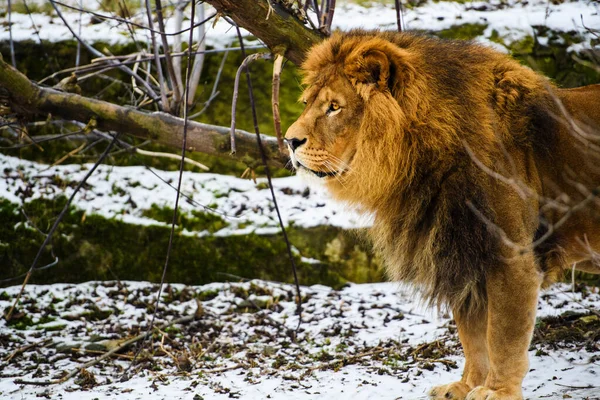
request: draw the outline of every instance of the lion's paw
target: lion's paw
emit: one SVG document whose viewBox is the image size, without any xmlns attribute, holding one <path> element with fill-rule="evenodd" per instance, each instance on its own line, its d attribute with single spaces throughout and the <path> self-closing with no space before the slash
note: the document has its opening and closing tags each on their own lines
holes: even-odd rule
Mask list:
<svg viewBox="0 0 600 400">
<path fill-rule="evenodd" d="M 471 391 L 471 387 L 460 381 L 438 386 L 432 388 L 429 392 L 430 398 L 438 400 L 444 399 L 463 400 L 466 398 L 467 394 Z"/>
<path fill-rule="evenodd" d="M 482 386 L 478 386 L 469 392 L 467 396 L 466 395 L 466 400 L 523 400 L 521 389 L 501 389 L 495 390 Z"/>
</svg>

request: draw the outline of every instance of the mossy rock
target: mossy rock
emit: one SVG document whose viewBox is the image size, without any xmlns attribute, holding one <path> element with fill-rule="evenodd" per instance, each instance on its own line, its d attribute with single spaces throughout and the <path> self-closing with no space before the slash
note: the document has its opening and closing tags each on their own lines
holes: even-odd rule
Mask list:
<svg viewBox="0 0 600 400">
<path fill-rule="evenodd" d="M 84 215 L 82 211 L 71 208 L 52 239 L 52 251 L 59 261 L 55 266 L 37 271 L 32 276 L 31 283 L 81 282 L 92 280 L 110 280 L 114 279 L 160 281 L 169 239 L 170 227 L 162 225 L 152 226 L 131 225 L 114 219 L 107 219 L 98 215 Z M 167 274 L 167 281 L 191 284 L 203 284 L 208 282 L 256 278 L 275 281 L 292 282 L 293 278 L 285 243 L 280 235 L 238 235 L 222 237 L 208 236 L 200 237 L 185 235 L 179 230 L 174 239 Z M 381 281 L 382 275 L 378 261 L 370 254 L 369 246 L 356 236 L 334 227 L 323 226 L 309 229 L 291 227 L 288 232 L 293 244 L 303 256 L 319 260 L 310 262 L 302 261 L 299 255 L 295 256 L 300 282 L 307 285 L 320 283 L 338 288 L 348 281 L 359 282 Z M 3 261 L 3 267 L 0 271 L 0 281 L 18 276 L 27 271 L 44 238 L 31 224 L 46 232 L 65 203 L 65 198 L 54 200 L 35 200 L 24 205 L 29 222 L 19 210 L 19 206 L 0 199 L 0 257 Z M 54 260 L 48 247 L 36 267 L 48 265 Z M 2 286 L 18 284 L 20 279 L 0 282 Z"/>
</svg>

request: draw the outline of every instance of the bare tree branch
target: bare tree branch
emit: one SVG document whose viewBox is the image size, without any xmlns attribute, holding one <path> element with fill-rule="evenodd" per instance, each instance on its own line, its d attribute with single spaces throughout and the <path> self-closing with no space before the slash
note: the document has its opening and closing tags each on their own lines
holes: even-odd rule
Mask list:
<svg viewBox="0 0 600 400">
<path fill-rule="evenodd" d="M 32 82 L 25 76 L 2 60 L 0 55 L 0 89 L 7 92 L 11 108 L 16 112 L 23 115 L 45 114 L 49 113 L 62 118 L 87 123 L 93 120 L 98 130 L 114 131 L 146 139 L 150 139 L 162 144 L 173 147 L 180 147 L 183 134 L 184 120 L 162 112 L 148 113 L 102 101 L 97 100 L 40 86 Z M 229 128 L 189 121 L 187 150 L 195 151 L 230 158 Z M 237 153 L 239 158 L 246 157 L 261 159 L 254 135 L 244 131 L 236 130 Z M 263 135 L 262 139 L 273 166 L 282 167 L 286 164 L 287 158 L 279 153 L 276 138 Z"/>
<path fill-rule="evenodd" d="M 230 133 L 231 155 L 236 154 L 237 150 L 236 141 L 236 114 L 237 102 L 239 91 L 239 83 L 241 74 L 243 70 L 247 70 L 248 64 L 256 60 L 261 58 L 266 59 L 272 56 L 268 53 L 255 53 L 246 57 L 238 69 L 236 75 L 235 79 L 233 96 L 232 100 L 231 123 Z"/>
<path fill-rule="evenodd" d="M 285 152 L 285 148 L 282 135 L 281 128 L 281 123 L 279 102 L 280 84 L 280 77 L 282 69 L 283 63 L 283 57 L 280 53 L 275 56 L 273 71 L 272 88 L 272 107 L 274 126 L 274 130 L 276 134 L 277 139 L 280 152 Z"/>
<path fill-rule="evenodd" d="M 201 25 L 198 30 L 198 51 L 195 55 L 193 66 L 190 79 L 190 89 L 188 92 L 188 104 L 192 104 L 194 100 L 202 71 L 205 57 L 204 52 L 206 49 L 206 42 L 205 38 L 206 32 L 204 25 Z M 204 3 L 200 3 L 198 6 L 198 12 L 195 18 L 200 21 L 205 19 L 205 14 Z M 192 42 L 187 45 L 192 47 Z"/>
<path fill-rule="evenodd" d="M 161 34 L 160 34 L 162 42 L 165 59 L 168 73 L 170 78 L 171 88 L 173 92 L 175 106 L 175 110 L 179 110 L 179 104 L 181 101 L 181 89 L 177 84 L 173 63 L 173 57 L 170 55 L 169 46 L 167 39 L 162 9 L 162 5 L 160 0 L 155 0 L 158 23 Z M 193 31 L 193 21 L 190 25 Z"/>
<path fill-rule="evenodd" d="M 284 56 L 297 65 L 302 62 L 308 49 L 319 42 L 324 38 L 323 34 L 307 27 L 297 18 L 291 14 L 285 7 L 277 3 L 269 4 L 269 2 L 252 0 L 206 0 L 216 9 L 230 18 L 241 27 L 249 31 L 260 39 L 275 53 L 279 53 L 278 49 L 285 49 Z M 272 6 L 273 12 L 269 10 Z M 266 19 L 269 12 L 270 16 Z"/>
<path fill-rule="evenodd" d="M 151 6 L 149 0 L 145 2 L 148 20 L 148 25 L 151 31 L 150 32 L 151 40 L 154 56 L 155 66 L 157 71 L 160 91 L 161 101 L 162 107 L 158 108 L 168 112 L 170 111 L 170 106 L 167 99 L 166 89 L 164 81 L 163 73 L 159 55 L 159 49 L 154 30 L 153 25 L 153 18 Z"/>
</svg>

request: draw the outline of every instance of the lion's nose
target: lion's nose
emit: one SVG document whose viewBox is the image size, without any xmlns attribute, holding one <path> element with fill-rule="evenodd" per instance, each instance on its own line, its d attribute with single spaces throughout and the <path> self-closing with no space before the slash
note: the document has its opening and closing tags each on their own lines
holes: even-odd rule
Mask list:
<svg viewBox="0 0 600 400">
<path fill-rule="evenodd" d="M 300 146 L 305 143 L 306 143 L 307 139 L 307 138 L 302 139 L 302 140 L 295 138 L 287 139 L 286 137 L 286 142 L 288 143 L 292 150 L 293 151 L 294 151 Z"/>
</svg>

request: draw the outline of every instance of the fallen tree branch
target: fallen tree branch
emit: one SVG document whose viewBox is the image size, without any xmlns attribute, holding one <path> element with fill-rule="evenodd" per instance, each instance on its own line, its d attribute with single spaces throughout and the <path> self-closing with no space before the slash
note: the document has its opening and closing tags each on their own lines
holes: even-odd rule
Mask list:
<svg viewBox="0 0 600 400">
<path fill-rule="evenodd" d="M 29 344 L 19 348 L 14 351 L 8 356 L 3 360 L 7 363 L 9 363 L 16 356 L 34 348 L 40 346 L 44 346 L 53 340 L 51 338 L 47 338 L 40 341 L 32 343 Z"/>
<path fill-rule="evenodd" d="M 84 369 L 88 368 L 97 364 L 103 360 L 110 357 L 114 354 L 128 346 L 144 338 L 149 335 L 152 331 L 146 331 L 130 339 L 125 341 L 111 350 L 104 353 L 100 356 L 72 370 L 63 377 L 59 379 L 42 381 L 34 381 L 19 379 L 13 381 L 17 384 L 37 385 L 44 386 L 63 383 L 80 373 Z M 196 314 L 193 314 L 173 320 L 173 321 L 161 325 L 155 329 L 163 330 L 173 325 L 184 323 L 192 321 L 196 318 Z"/>
<path fill-rule="evenodd" d="M 8 103 L 13 111 L 24 116 L 43 115 L 50 113 L 54 116 L 86 123 L 95 119 L 96 128 L 103 131 L 113 131 L 145 139 L 150 139 L 158 143 L 172 147 L 180 147 L 183 136 L 184 120 L 162 112 L 149 113 L 78 95 L 40 86 L 31 81 L 24 75 L 6 63 L 0 55 L 0 91 L 5 91 L 8 96 Z M 230 159 L 229 128 L 196 122 L 188 120 L 187 149 Z M 261 156 L 257 147 L 255 135 L 241 130 L 236 130 L 237 160 L 247 157 L 260 160 Z M 269 159 L 273 166 L 284 167 L 288 158 L 278 151 L 277 139 L 262 134 L 262 140 Z"/>
</svg>

